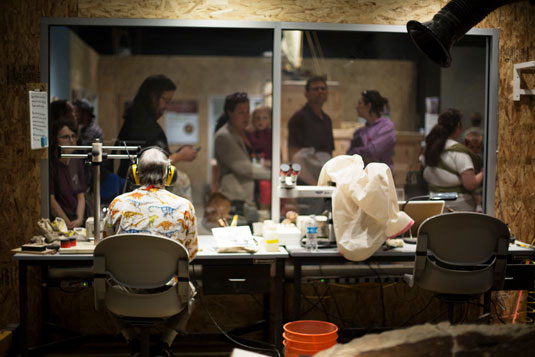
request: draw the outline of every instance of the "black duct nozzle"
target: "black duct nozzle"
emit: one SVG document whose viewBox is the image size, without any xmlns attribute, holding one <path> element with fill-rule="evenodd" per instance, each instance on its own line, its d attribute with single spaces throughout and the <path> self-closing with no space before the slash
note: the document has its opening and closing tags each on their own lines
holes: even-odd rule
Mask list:
<svg viewBox="0 0 535 357">
<path fill-rule="evenodd" d="M 422 23 L 412 20 L 407 23 L 407 30 L 410 36 L 417 47 L 433 61 L 443 67 L 450 67 L 452 59 L 450 53 L 451 47 L 458 41 L 474 26 L 487 16 L 492 11 L 501 6 L 522 0 L 452 0 L 435 15 L 432 20 Z"/>
</svg>

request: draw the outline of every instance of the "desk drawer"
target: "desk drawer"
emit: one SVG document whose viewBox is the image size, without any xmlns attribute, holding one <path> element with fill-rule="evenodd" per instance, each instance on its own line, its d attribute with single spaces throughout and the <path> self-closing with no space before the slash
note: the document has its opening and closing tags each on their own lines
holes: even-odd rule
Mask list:
<svg viewBox="0 0 535 357">
<path fill-rule="evenodd" d="M 244 264 L 231 266 L 225 265 L 204 265 L 202 274 L 203 290 L 204 294 L 239 294 L 266 293 L 270 292 L 270 264 Z"/>
</svg>

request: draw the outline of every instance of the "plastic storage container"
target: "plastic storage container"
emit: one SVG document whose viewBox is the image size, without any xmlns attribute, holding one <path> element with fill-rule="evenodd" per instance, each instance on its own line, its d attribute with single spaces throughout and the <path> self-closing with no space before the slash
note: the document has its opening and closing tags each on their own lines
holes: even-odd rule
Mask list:
<svg viewBox="0 0 535 357">
<path fill-rule="evenodd" d="M 336 325 L 328 322 L 313 320 L 302 320 L 287 323 L 283 327 L 284 331 L 283 336 L 283 343 L 285 347 L 285 357 L 311 356 L 322 350 L 328 349 L 337 343 L 337 333 L 338 329 Z"/>
<path fill-rule="evenodd" d="M 277 229 L 276 224 L 272 221 L 264 221 L 263 234 L 265 247 L 266 251 L 271 252 L 279 252 L 279 239 L 277 233 Z"/>
</svg>

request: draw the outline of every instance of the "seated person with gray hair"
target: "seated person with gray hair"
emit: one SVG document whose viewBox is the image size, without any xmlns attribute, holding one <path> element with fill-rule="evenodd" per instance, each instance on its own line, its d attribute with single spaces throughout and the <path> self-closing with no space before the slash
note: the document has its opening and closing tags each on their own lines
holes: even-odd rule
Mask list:
<svg viewBox="0 0 535 357">
<path fill-rule="evenodd" d="M 158 235 L 175 240 L 184 245 L 188 251 L 190 263 L 196 255 L 198 250 L 198 242 L 195 211 L 191 202 L 166 190 L 164 186 L 169 186 L 176 177 L 174 169 L 170 162 L 167 154 L 160 147 L 150 147 L 143 150 L 138 157 L 137 165 L 132 165 L 131 175 L 140 187 L 116 197 L 111 203 L 105 219 L 103 232 L 104 238 L 114 234 L 127 233 L 141 233 Z M 184 330 L 192 310 L 193 297 L 190 302 L 190 307 L 170 318 L 163 323 L 162 337 L 159 346 L 160 354 L 166 356 L 172 356 L 171 345 L 178 331 Z M 134 353 L 139 349 L 138 332 L 132 327 L 114 316 L 114 318 Z M 192 291 L 191 296 L 194 297 L 194 287 L 190 284 Z M 176 284 L 174 278 L 168 285 Z"/>
</svg>

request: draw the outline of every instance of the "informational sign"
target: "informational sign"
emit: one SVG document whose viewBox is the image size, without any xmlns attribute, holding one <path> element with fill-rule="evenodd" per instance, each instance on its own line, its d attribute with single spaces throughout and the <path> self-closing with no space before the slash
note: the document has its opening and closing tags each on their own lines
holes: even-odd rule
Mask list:
<svg viewBox="0 0 535 357">
<path fill-rule="evenodd" d="M 47 92 L 35 91 L 29 91 L 30 124 L 31 145 L 31 149 L 39 149 L 48 147 L 48 115 L 47 96 Z"/>
</svg>

